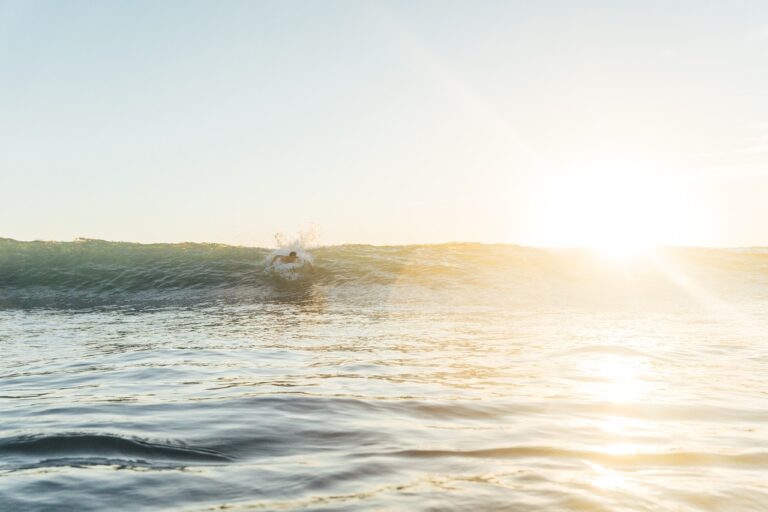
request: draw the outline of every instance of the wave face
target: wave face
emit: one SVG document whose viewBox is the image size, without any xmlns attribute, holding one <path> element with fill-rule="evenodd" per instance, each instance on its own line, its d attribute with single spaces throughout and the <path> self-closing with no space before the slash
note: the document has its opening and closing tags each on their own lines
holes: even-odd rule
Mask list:
<svg viewBox="0 0 768 512">
<path fill-rule="evenodd" d="M 292 272 L 289 279 L 270 266 L 270 259 L 283 252 L 264 249 L 211 244 L 143 244 L 89 240 L 69 242 L 22 242 L 0 238 L 0 307 L 118 305 L 124 303 L 193 303 L 212 299 L 263 300 L 277 294 L 309 286 L 413 285 L 431 287 L 475 286 L 524 289 L 530 292 L 546 292 L 547 288 L 614 285 L 625 276 L 586 251 L 542 249 L 515 246 L 460 243 L 382 247 L 352 245 L 318 248 L 307 257 L 317 258 L 312 271 Z M 665 258 L 674 265 L 684 265 L 700 277 L 751 280 L 765 280 L 768 275 L 768 252 L 761 248 L 732 250 L 694 249 L 665 249 Z M 651 281 L 669 281 L 662 270 L 646 262 L 634 265 L 633 273 Z"/>
<path fill-rule="evenodd" d="M 234 286 L 254 283 L 266 251 L 207 244 L 163 244 L 149 245 L 88 240 L 69 242 L 20 242 L 0 239 L 0 287 L 22 289 L 46 287 L 53 290 L 88 291 L 99 293 L 118 293 L 157 289 L 181 289 Z"/>
</svg>

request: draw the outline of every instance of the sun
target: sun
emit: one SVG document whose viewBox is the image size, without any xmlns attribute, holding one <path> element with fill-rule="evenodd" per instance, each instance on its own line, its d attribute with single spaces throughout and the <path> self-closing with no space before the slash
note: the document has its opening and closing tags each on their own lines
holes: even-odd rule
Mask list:
<svg viewBox="0 0 768 512">
<path fill-rule="evenodd" d="M 676 195 L 669 185 L 658 179 L 652 179 L 639 173 L 619 172 L 597 172 L 591 171 L 556 176 L 542 185 L 542 195 L 538 206 L 541 216 L 537 245 L 586 248 L 605 259 L 613 261 L 626 261 L 646 257 L 668 238 L 676 219 Z"/>
</svg>

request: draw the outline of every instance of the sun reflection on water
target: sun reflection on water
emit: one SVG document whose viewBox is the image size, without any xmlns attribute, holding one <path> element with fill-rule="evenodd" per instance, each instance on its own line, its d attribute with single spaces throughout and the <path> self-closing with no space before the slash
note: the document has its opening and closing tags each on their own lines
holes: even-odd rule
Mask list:
<svg viewBox="0 0 768 512">
<path fill-rule="evenodd" d="M 647 395 L 649 388 L 649 383 L 644 378 L 649 372 L 647 361 L 641 358 L 609 355 L 583 361 L 579 367 L 584 377 L 585 384 L 581 391 L 587 396 L 594 399 L 616 403 L 630 403 L 639 401 Z"/>
<path fill-rule="evenodd" d="M 638 431 L 642 428 L 644 422 L 624 417 L 613 416 L 599 420 L 599 428 L 608 434 L 625 435 L 629 432 Z"/>
<path fill-rule="evenodd" d="M 582 396 L 600 403 L 609 403 L 623 406 L 619 409 L 623 411 L 631 410 L 634 405 L 648 398 L 651 386 L 651 378 L 652 370 L 648 360 L 644 357 L 610 354 L 602 354 L 583 360 L 578 367 L 581 385 L 577 391 Z M 632 458 L 643 452 L 643 446 L 636 442 L 639 437 L 645 437 L 653 428 L 651 423 L 623 415 L 623 413 L 606 415 L 602 414 L 593 421 L 598 430 L 596 438 L 598 445 L 593 449 L 612 460 L 619 461 Z M 626 480 L 619 471 L 607 468 L 593 461 L 588 462 L 596 474 L 592 482 L 596 487 L 604 489 L 615 489 L 626 486 Z"/>
<path fill-rule="evenodd" d="M 599 464 L 592 462 L 587 463 L 595 473 L 591 481 L 593 486 L 606 490 L 613 490 L 623 488 L 627 486 L 627 479 L 618 471 L 607 468 Z"/>
</svg>

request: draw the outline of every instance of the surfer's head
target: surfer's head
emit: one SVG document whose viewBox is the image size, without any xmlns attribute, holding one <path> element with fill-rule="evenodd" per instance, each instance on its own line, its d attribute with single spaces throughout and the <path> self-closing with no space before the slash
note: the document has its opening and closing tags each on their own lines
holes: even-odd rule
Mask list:
<svg viewBox="0 0 768 512">
<path fill-rule="evenodd" d="M 298 254 L 294 251 L 291 251 L 289 254 L 289 256 L 294 257 Z"/>
</svg>

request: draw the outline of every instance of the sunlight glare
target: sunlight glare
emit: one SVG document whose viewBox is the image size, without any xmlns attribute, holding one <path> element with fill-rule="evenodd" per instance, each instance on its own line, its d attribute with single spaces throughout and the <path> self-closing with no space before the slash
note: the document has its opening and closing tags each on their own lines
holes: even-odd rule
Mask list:
<svg viewBox="0 0 768 512">
<path fill-rule="evenodd" d="M 587 248 L 608 261 L 621 262 L 643 258 L 652 254 L 657 246 L 669 239 L 676 228 L 679 215 L 680 199 L 669 183 L 655 180 L 649 172 L 625 170 L 621 171 L 581 171 L 568 173 L 562 172 L 540 184 L 542 196 L 541 201 L 543 216 L 538 245 Z"/>
<path fill-rule="evenodd" d="M 627 482 L 623 475 L 617 471 L 606 468 L 598 464 L 589 461 L 588 464 L 594 470 L 594 476 L 591 483 L 595 486 L 605 490 L 614 490 L 622 488 L 626 486 Z"/>
<path fill-rule="evenodd" d="M 586 393 L 597 399 L 617 403 L 627 403 L 636 402 L 642 398 L 648 390 L 648 384 L 641 378 L 648 370 L 646 361 L 634 357 L 612 356 L 606 356 L 585 361 L 582 365 L 582 372 L 592 380 L 585 387 Z"/>
</svg>

